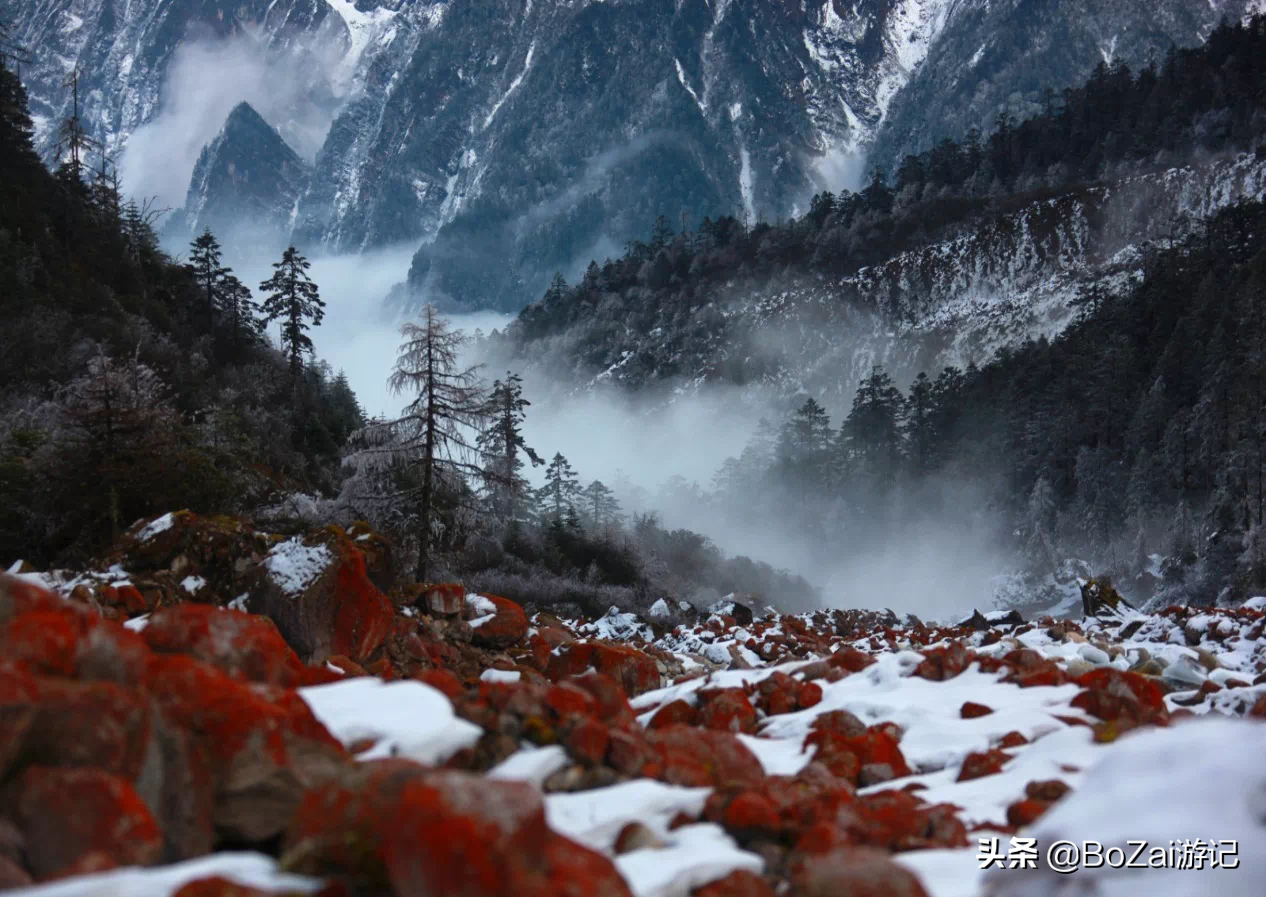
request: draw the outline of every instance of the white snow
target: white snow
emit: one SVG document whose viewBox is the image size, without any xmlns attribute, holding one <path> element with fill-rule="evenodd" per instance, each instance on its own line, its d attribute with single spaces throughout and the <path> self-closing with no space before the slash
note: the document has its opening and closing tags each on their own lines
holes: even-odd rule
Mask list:
<svg viewBox="0 0 1266 897">
<path fill-rule="evenodd" d="M 186 577 L 180 584 L 182 589 L 186 592 L 193 594 L 197 592 L 206 586 L 206 580 L 200 576 L 191 575 Z"/>
<path fill-rule="evenodd" d="M 444 761 L 458 751 L 474 744 L 482 734 L 482 728 L 455 716 L 451 702 L 438 690 L 417 681 L 385 681 L 372 677 L 358 677 L 331 684 L 303 688 L 298 691 L 330 733 L 346 746 L 365 740 L 375 740 L 374 746 L 358 756 L 365 760 L 400 756 L 433 765 Z"/>
<path fill-rule="evenodd" d="M 1159 729 L 1144 729 L 1129 733 L 1099 753 L 1100 759 L 1073 793 L 1057 804 L 1026 833 L 1041 845 L 1063 839 L 1092 840 L 1131 851 L 1126 842 L 1142 840 L 1167 849 L 1173 840 L 1238 841 L 1239 869 L 1140 869 L 1084 868 L 1067 877 L 1048 870 L 989 870 L 985 877 L 996 897 L 1044 897 L 1064 893 L 1059 886 L 1075 881 L 1082 893 L 1105 897 L 1205 897 L 1218 893 L 1245 897 L 1266 894 L 1266 767 L 1260 762 L 1264 731 L 1260 723 L 1220 719 L 1196 719 Z"/>
<path fill-rule="evenodd" d="M 750 154 L 745 146 L 740 145 L 739 151 L 740 159 L 739 185 L 746 218 L 749 225 L 755 223 L 754 191 L 754 174 Z"/>
<path fill-rule="evenodd" d="M 804 750 L 802 741 L 791 739 L 772 739 L 739 734 L 738 738 L 758 759 L 767 775 L 780 775 L 793 776 L 798 773 L 811 761 L 814 749 Z"/>
<path fill-rule="evenodd" d="M 477 616 L 468 621 L 468 625 L 473 629 L 478 628 L 495 618 L 497 610 L 495 603 L 483 596 L 476 594 L 468 594 L 465 600 L 466 604 Z"/>
<path fill-rule="evenodd" d="M 517 752 L 489 771 L 489 778 L 526 781 L 540 787 L 553 774 L 569 765 L 571 761 L 565 749 L 557 744 L 543 747 L 527 747 Z"/>
<path fill-rule="evenodd" d="M 651 606 L 648 612 L 651 617 L 665 617 L 670 615 L 670 610 L 665 599 L 660 598 Z"/>
<path fill-rule="evenodd" d="M 221 876 L 244 886 L 302 894 L 315 893 L 324 885 L 320 880 L 281 873 L 275 860 L 260 854 L 240 852 L 225 852 L 173 865 L 149 869 L 127 868 L 105 873 L 81 876 L 48 884 L 5 892 L 16 897 L 141 897 L 168 897 L 190 882 L 213 876 Z"/>
<path fill-rule="evenodd" d="M 249 593 L 244 593 L 231 600 L 226 606 L 227 609 L 245 612 L 247 609 L 247 604 L 249 597 Z"/>
<path fill-rule="evenodd" d="M 675 56 L 674 62 L 678 79 L 681 84 L 689 94 L 696 104 L 702 113 L 706 116 L 706 107 L 694 90 L 687 82 L 684 71 L 680 62 Z"/>
<path fill-rule="evenodd" d="M 328 547 L 321 544 L 310 546 L 303 543 L 302 537 L 294 537 L 275 546 L 264 560 L 263 565 L 273 581 L 288 595 L 298 595 L 320 575 L 332 561 L 333 557 Z"/>
<path fill-rule="evenodd" d="M 486 682 L 512 683 L 520 681 L 522 673 L 516 670 L 511 671 L 494 669 L 489 668 L 483 671 L 480 676 L 480 680 Z"/>
<path fill-rule="evenodd" d="M 125 621 L 123 625 L 128 629 L 138 632 L 142 631 L 148 626 L 150 614 L 149 613 Z"/>
<path fill-rule="evenodd" d="M 151 522 L 139 531 L 136 537 L 137 541 L 143 543 L 164 532 L 172 528 L 174 524 L 174 513 L 167 513 Z"/>
<path fill-rule="evenodd" d="M 711 788 L 687 788 L 665 784 L 654 780 L 639 779 L 608 787 L 573 793 L 558 793 L 545 795 L 547 821 L 553 830 L 595 850 L 610 852 L 622 828 L 631 821 L 640 822 L 661 838 L 669 836 L 668 824 L 679 811 L 696 818 L 700 816 Z"/>
<path fill-rule="evenodd" d="M 740 869 L 758 873 L 764 869 L 764 861 L 758 855 L 741 850 L 719 825 L 697 824 L 681 827 L 668 834 L 666 847 L 639 849 L 617 857 L 614 862 L 636 897 L 687 897 L 693 889 Z"/>
<path fill-rule="evenodd" d="M 523 69 L 514 79 L 500 99 L 496 102 L 483 123 L 483 129 L 489 127 L 500 108 L 519 86 L 530 69 L 536 44 L 533 40 L 527 52 Z"/>
</svg>

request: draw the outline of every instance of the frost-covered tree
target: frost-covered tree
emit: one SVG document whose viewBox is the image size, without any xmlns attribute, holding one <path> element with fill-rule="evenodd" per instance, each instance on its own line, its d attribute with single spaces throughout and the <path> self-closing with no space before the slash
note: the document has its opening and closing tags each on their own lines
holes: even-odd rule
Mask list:
<svg viewBox="0 0 1266 897">
<path fill-rule="evenodd" d="M 1031 565 L 1046 565 L 1051 571 L 1057 567 L 1057 557 L 1054 542 L 1054 536 L 1057 507 L 1056 498 L 1049 481 L 1044 477 L 1039 477 L 1030 493 L 1024 521 L 1025 553 Z"/>
<path fill-rule="evenodd" d="M 395 368 L 387 383 L 393 394 L 414 396 L 399 418 L 375 420 L 352 436 L 357 448 L 346 460 L 363 479 L 377 480 L 381 486 L 385 474 L 394 474 L 390 493 L 379 495 L 379 500 L 395 506 L 411 505 L 415 508 L 418 555 L 416 574 L 418 581 L 426 582 L 431 568 L 433 541 L 443 528 L 438 499 L 441 489 L 453 494 L 462 490 L 466 476 L 479 477 L 482 473 L 473 436 L 487 427 L 488 399 L 475 367 L 462 368 L 458 355 L 467 338 L 442 318 L 432 304 L 423 307 L 421 323 L 406 323 L 401 329 L 403 338 Z"/>
<path fill-rule="evenodd" d="M 620 515 L 620 505 L 615 496 L 614 491 L 598 480 L 594 480 L 584 490 L 584 503 L 586 522 L 592 530 L 597 531 L 617 523 Z"/>
<path fill-rule="evenodd" d="M 57 396 L 58 423 L 54 442 L 58 480 L 95 519 L 106 523 L 111 540 L 117 540 L 124 522 L 141 510 L 154 479 L 167 473 L 161 468 L 170 462 L 178 421 L 166 387 L 155 371 L 134 357 L 120 363 L 101 352 L 89 361 L 86 372 L 66 385 Z"/>
<path fill-rule="evenodd" d="M 550 461 L 545 473 L 545 484 L 537 492 L 537 499 L 542 519 L 552 525 L 560 526 L 567 522 L 578 519 L 577 507 L 581 494 L 578 478 L 567 459 L 560 453 L 556 453 Z"/>
<path fill-rule="evenodd" d="M 477 446 L 484 461 L 480 475 L 491 513 L 498 519 L 507 522 L 518 520 L 523 513 L 530 486 L 522 474 L 526 458 L 534 467 L 545 462 L 524 440 L 522 429 L 529 401 L 522 396 L 522 378 L 508 371 L 505 379 L 495 381 L 488 397 L 487 410 L 488 426 L 478 435 Z"/>
<path fill-rule="evenodd" d="M 257 339 L 262 327 L 262 323 L 257 316 L 260 307 L 254 302 L 251 290 L 234 275 L 226 272 L 218 297 L 217 305 L 225 325 L 229 332 L 231 344 L 235 352 L 240 351 L 241 347 Z"/>
<path fill-rule="evenodd" d="M 313 343 L 306 333 L 310 326 L 319 326 L 323 319 L 325 306 L 319 295 L 319 290 L 308 274 L 311 264 L 293 245 L 284 251 L 280 261 L 273 264 L 274 275 L 259 285 L 260 292 L 266 294 L 262 307 L 266 324 L 278 319 L 282 322 L 281 335 L 281 348 L 288 358 L 292 376 L 297 378 L 302 368 L 302 356 L 313 352 Z"/>
</svg>

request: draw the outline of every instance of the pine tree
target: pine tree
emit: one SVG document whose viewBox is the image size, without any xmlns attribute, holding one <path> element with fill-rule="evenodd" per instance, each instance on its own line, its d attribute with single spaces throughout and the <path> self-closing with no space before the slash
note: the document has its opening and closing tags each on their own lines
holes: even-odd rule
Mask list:
<svg viewBox="0 0 1266 897">
<path fill-rule="evenodd" d="M 86 373 L 69 383 L 59 394 L 57 404 L 61 419 L 58 446 L 63 459 L 63 483 L 75 489 L 75 503 L 104 518 L 112 543 L 118 540 L 124 521 L 131 520 L 143 505 L 153 476 L 162 473 L 161 466 L 168 463 L 178 421 L 165 386 L 155 372 L 135 357 L 121 364 L 102 353 L 91 359 Z"/>
<path fill-rule="evenodd" d="M 346 461 L 367 479 L 386 470 L 407 474 L 408 483 L 386 499 L 396 504 L 414 504 L 418 547 L 417 580 L 426 583 L 430 571 L 435 537 L 443 530 L 438 499 L 441 488 L 451 495 L 460 491 L 465 477 L 481 475 L 476 448 L 466 434 L 486 429 L 488 418 L 488 396 L 479 379 L 477 367 L 460 368 L 457 355 L 467 338 L 442 318 L 432 304 L 423 307 L 421 324 L 407 323 L 401 329 L 404 340 L 388 386 L 394 395 L 414 394 L 401 417 L 393 420 L 376 420 L 352 436 L 357 448 Z"/>
<path fill-rule="evenodd" d="M 242 345 L 255 340 L 260 333 L 263 325 L 258 317 L 259 307 L 253 300 L 253 295 L 250 289 L 227 270 L 218 291 L 217 307 L 229 331 L 231 344 L 235 352 L 239 351 Z"/>
<path fill-rule="evenodd" d="M 596 532 L 603 528 L 614 524 L 618 521 L 620 506 L 613 491 L 598 480 L 594 480 L 584 491 L 585 508 L 590 529 Z"/>
<path fill-rule="evenodd" d="M 649 246 L 652 253 L 657 252 L 667 246 L 672 241 L 674 234 L 671 224 L 667 216 L 659 215 L 655 220 L 652 230 Z"/>
<path fill-rule="evenodd" d="M 853 469 L 862 476 L 878 483 L 890 482 L 895 475 L 901 460 L 901 433 L 903 424 L 904 402 L 901 394 L 881 366 L 876 365 L 869 376 L 863 379 L 854 398 L 852 409 L 840 431 L 839 445 L 845 467 Z"/>
<path fill-rule="evenodd" d="M 543 519 L 552 525 L 558 527 L 577 516 L 576 506 L 580 498 L 580 489 L 578 479 L 570 464 L 561 453 L 556 453 L 549 463 L 545 473 L 545 485 L 538 490 L 537 497 Z"/>
<path fill-rule="evenodd" d="M 222 265 L 222 253 L 220 244 L 208 227 L 190 245 L 190 268 L 202 294 L 208 332 L 214 326 L 216 307 L 221 304 L 223 295 L 226 291 L 226 278 L 230 276 L 232 270 Z"/>
<path fill-rule="evenodd" d="M 782 476 L 790 486 L 803 494 L 823 487 L 826 481 L 832 435 L 829 417 L 823 407 L 810 396 L 797 408 L 780 431 L 776 454 L 778 467 Z"/>
<path fill-rule="evenodd" d="M 523 397 L 521 377 L 508 371 L 505 379 L 495 381 L 489 394 L 487 412 L 489 426 L 478 436 L 477 443 L 483 462 L 481 477 L 492 513 L 500 520 L 510 522 L 520 519 L 529 486 L 521 472 L 525 466 L 524 455 L 533 466 L 544 464 L 543 459 L 525 442 L 522 432 L 526 409 L 531 403 Z"/>
<path fill-rule="evenodd" d="M 293 245 L 285 250 L 280 261 L 273 264 L 274 273 L 271 278 L 261 283 L 259 289 L 266 297 L 262 305 L 265 323 L 282 319 L 281 348 L 288 358 L 292 375 L 296 380 L 302 368 L 302 355 L 313 353 L 313 343 L 306 333 L 309 319 L 313 326 L 320 326 L 324 315 L 324 302 L 320 299 L 318 287 L 309 276 L 310 263 Z M 397 374 L 393 375 L 393 382 L 400 373 L 397 366 Z"/>
<path fill-rule="evenodd" d="M 910 466 L 916 474 L 930 473 L 934 463 L 935 435 L 935 386 L 925 373 L 920 372 L 911 386 L 909 395 L 905 403 L 906 413 L 903 429 L 903 434 Z"/>
</svg>

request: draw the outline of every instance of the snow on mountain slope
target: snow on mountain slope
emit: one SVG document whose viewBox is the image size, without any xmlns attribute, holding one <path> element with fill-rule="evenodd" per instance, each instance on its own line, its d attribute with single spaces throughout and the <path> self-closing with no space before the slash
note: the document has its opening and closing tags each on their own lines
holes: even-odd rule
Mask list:
<svg viewBox="0 0 1266 897">
<path fill-rule="evenodd" d="M 613 382 L 635 389 L 652 384 L 695 390 L 721 373 L 750 387 L 792 396 L 807 391 L 847 409 L 858 381 L 878 362 L 902 382 L 919 372 L 988 361 L 1000 347 L 1059 333 L 1073 317 L 1073 301 L 1090 285 L 1117 286 L 1140 273 L 1142 246 L 1184 235 L 1192 223 L 1240 199 L 1266 197 L 1266 160 L 1246 154 L 1207 165 L 1172 169 L 1034 202 L 1010 213 L 978 217 L 957 233 L 841 278 L 804 277 L 760 288 L 727 283 L 712 285 L 685 322 L 670 302 L 649 325 L 625 330 L 596 343 L 588 337 L 587 323 L 519 345 L 516 350 L 528 364 L 547 365 L 571 384 Z"/>
</svg>

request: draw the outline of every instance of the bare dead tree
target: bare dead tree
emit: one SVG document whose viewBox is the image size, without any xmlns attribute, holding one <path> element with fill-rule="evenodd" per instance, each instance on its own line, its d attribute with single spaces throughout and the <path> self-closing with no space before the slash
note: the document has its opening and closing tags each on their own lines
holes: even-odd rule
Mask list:
<svg viewBox="0 0 1266 897">
<path fill-rule="evenodd" d="M 421 322 L 404 324 L 398 359 L 387 384 L 394 395 L 415 395 L 398 419 L 375 421 L 352 436 L 361 447 L 347 459 L 359 473 L 370 476 L 390 470 L 413 475 L 421 483 L 400 488 L 392 497 L 396 501 L 417 502 L 418 553 L 417 580 L 427 582 L 431 561 L 433 537 L 439 527 L 436 489 L 445 484 L 454 486 L 481 473 L 474 438 L 485 426 L 489 413 L 488 395 L 478 374 L 479 367 L 460 368 L 459 351 L 467 339 L 461 331 L 455 331 L 430 303 L 423 308 Z"/>
</svg>

